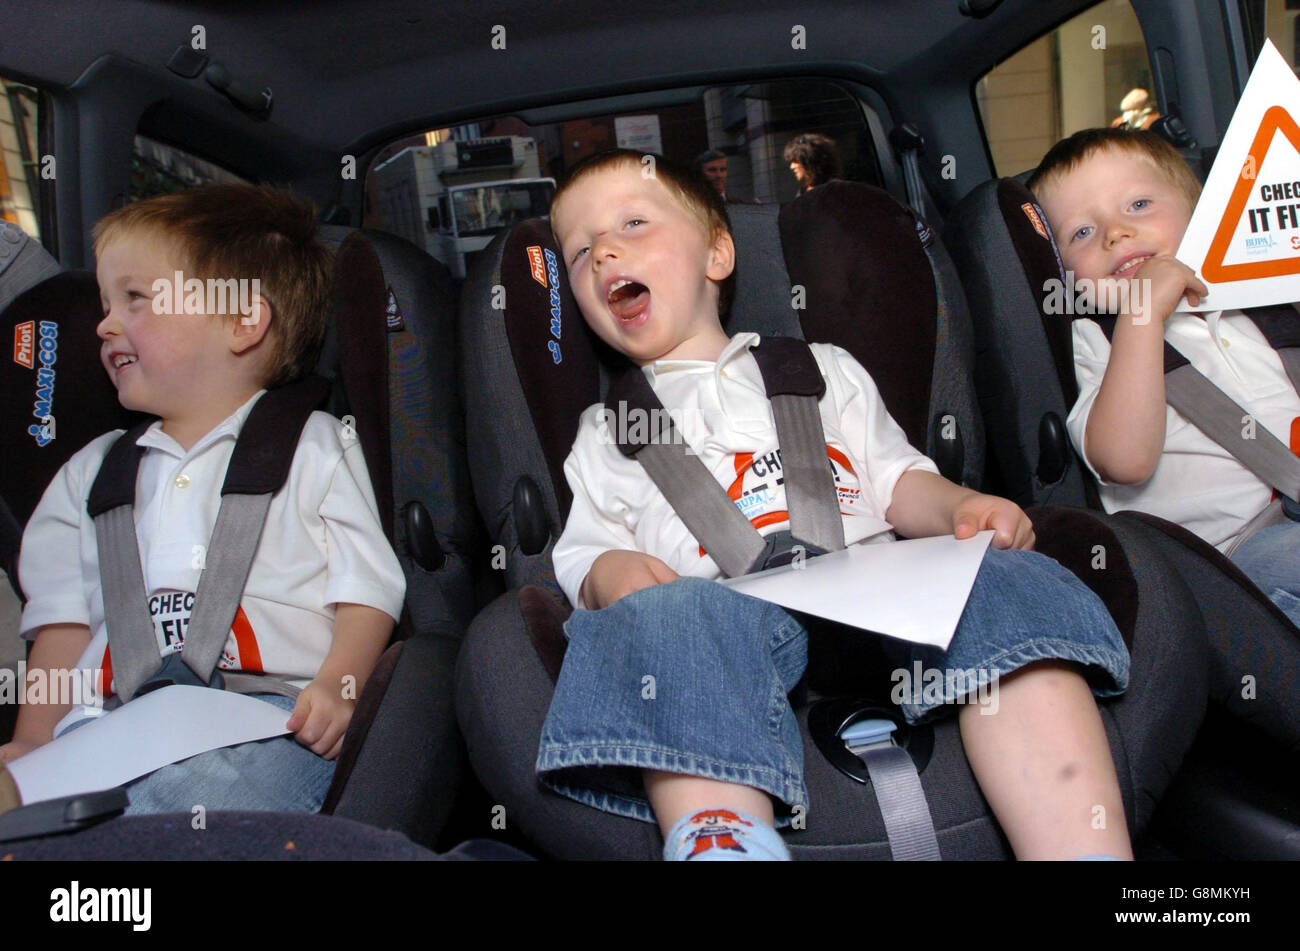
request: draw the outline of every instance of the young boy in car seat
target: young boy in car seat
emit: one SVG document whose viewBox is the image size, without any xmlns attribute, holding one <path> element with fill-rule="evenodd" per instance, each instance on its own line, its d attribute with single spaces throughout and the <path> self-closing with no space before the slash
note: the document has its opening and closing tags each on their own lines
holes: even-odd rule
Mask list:
<svg viewBox="0 0 1300 951">
<path fill-rule="evenodd" d="M 1175 258 L 1200 192 L 1200 184 L 1176 150 L 1153 133 L 1097 128 L 1080 132 L 1054 146 L 1028 182 L 1046 211 L 1065 265 L 1077 280 L 1129 282 L 1129 293 L 1110 298 L 1130 302 L 1130 312 L 1118 314 L 1112 343 L 1093 319 L 1075 319 L 1072 328 L 1075 366 L 1080 394 L 1066 421 L 1072 440 L 1098 480 L 1105 510 L 1139 509 L 1182 525 L 1225 552 L 1298 625 L 1300 619 L 1300 524 L 1290 521 L 1260 529 L 1242 540 L 1245 526 L 1269 504 L 1273 489 L 1165 402 L 1164 345 L 1166 339 L 1199 370 L 1285 444 L 1295 447 L 1294 422 L 1300 419 L 1300 400 L 1277 355 L 1252 320 L 1240 311 L 1173 312 L 1184 293 L 1195 304 L 1207 290 L 1190 268 Z"/>
<path fill-rule="evenodd" d="M 585 411 L 565 470 L 575 501 L 553 555 L 558 582 L 577 609 L 566 625 L 568 649 L 542 736 L 537 767 L 540 778 L 555 790 L 608 811 L 659 822 L 666 859 L 788 859 L 774 825 L 806 802 L 799 731 L 787 697 L 806 668 L 807 632 L 797 615 L 710 582 L 721 574 L 635 459 L 623 457 L 599 405 Z M 933 668 L 994 670 L 1001 681 L 997 714 L 964 705 L 958 718 L 970 763 L 1016 854 L 1022 858 L 1132 857 L 1119 789 L 1100 717 L 1083 669 L 1095 675 L 1099 695 L 1125 689 L 1129 655 L 1103 604 L 1058 563 L 1032 552 L 1032 526 L 1017 505 L 946 482 L 890 418 L 868 373 L 841 348 L 812 345 L 828 390 L 819 405 L 830 457 L 846 459 L 837 472 L 861 487 L 854 501 L 840 500 L 846 544 L 890 541 L 892 528 L 911 536 L 997 532 L 948 652 L 915 646 L 910 656 Z M 661 160 L 648 178 L 640 154 L 619 150 L 576 166 L 553 200 L 552 223 L 579 307 L 596 335 L 641 367 L 662 403 L 685 426 L 685 441 L 724 485 L 735 481 L 746 453 L 754 460 L 777 450 L 774 422 L 750 347 L 759 342 L 755 333 L 728 337 L 720 325 L 719 292 L 734 268 L 734 247 L 720 199 L 707 184 Z M 770 532 L 786 527 L 784 489 L 777 485 L 763 510 L 745 513 Z M 902 706 L 910 722 L 935 712 L 938 702 Z M 1100 830 L 1089 821 L 1099 804 L 1110 818 Z"/>
<path fill-rule="evenodd" d="M 97 327 L 102 360 L 124 407 L 159 417 L 142 436 L 134 515 L 146 590 L 162 655 L 180 651 L 203 561 L 193 555 L 209 542 L 231 453 L 245 420 L 265 392 L 311 373 L 319 356 L 330 309 L 331 252 L 316 239 L 311 204 L 271 187 L 217 185 L 139 201 L 107 215 L 94 229 L 97 275 L 105 315 Z M 194 807 L 315 812 L 323 801 L 356 699 L 386 643 L 403 604 L 406 580 L 381 527 L 359 439 L 327 413 L 313 412 L 301 433 L 286 484 L 274 495 L 219 668 L 263 674 L 302 686 L 297 700 L 260 695 L 290 713 L 287 726 L 293 735 L 212 751 L 160 769 L 128 785 L 131 812 L 189 811 Z M 105 697 L 113 692 L 95 528 L 86 511 L 91 484 L 120 430 L 97 438 L 74 455 L 56 475 L 26 527 L 20 558 L 21 581 L 29 599 L 22 616 L 22 636 L 34 640 L 28 668 L 97 670 Z M 69 703 L 23 704 L 12 742 L 0 748 L 0 760 L 9 761 L 49 741 Z M 189 297 L 193 279 L 210 288 L 214 281 L 247 281 L 247 293 Z"/>
</svg>

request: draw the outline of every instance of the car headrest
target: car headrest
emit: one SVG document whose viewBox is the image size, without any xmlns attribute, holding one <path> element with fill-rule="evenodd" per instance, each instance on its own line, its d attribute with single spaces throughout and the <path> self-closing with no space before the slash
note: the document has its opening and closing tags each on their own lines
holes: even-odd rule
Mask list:
<svg viewBox="0 0 1300 951">
<path fill-rule="evenodd" d="M 965 300 L 952 265 L 933 233 L 886 193 L 859 183 L 836 182 L 814 190 L 780 211 L 774 206 L 733 206 L 729 209 L 737 250 L 736 293 L 725 327 L 729 333 L 752 330 L 838 344 L 853 353 L 874 376 L 887 406 L 916 446 L 936 456 L 951 437 L 937 435 L 955 428 L 966 451 L 951 456 L 957 481 L 978 486 L 983 464 L 983 432 L 972 385 L 973 351 Z M 558 535 L 571 500 L 563 469 L 583 409 L 599 401 L 610 372 L 626 363 L 590 333 L 570 293 L 565 268 L 547 222 L 532 219 L 497 237 L 471 271 L 462 293 L 461 318 L 469 457 L 480 511 L 492 537 L 510 552 L 506 584 L 553 583 L 544 548 Z M 540 497 L 526 517 L 521 504 L 532 493 Z"/>
<path fill-rule="evenodd" d="M 806 289 L 806 298 L 801 323 L 806 340 L 833 343 L 846 349 L 871 373 L 890 411 L 915 447 L 926 448 L 931 379 L 935 351 L 937 291 L 924 246 L 933 241 L 933 234 L 912 212 L 880 189 L 837 179 L 804 193 L 781 211 L 780 232 L 791 282 Z"/>
<path fill-rule="evenodd" d="M 73 454 L 97 436 L 115 428 L 129 426 L 143 417 L 123 409 L 100 359 L 100 342 L 94 330 L 103 316 L 95 275 L 85 271 L 61 272 L 19 295 L 0 316 L 0 328 L 12 345 L 11 359 L 0 361 L 0 402 L 6 422 L 0 428 L 0 495 L 20 524 L 25 523 L 56 472 Z"/>
<path fill-rule="evenodd" d="M 970 299 L 979 302 L 974 323 L 978 354 L 977 381 L 987 420 L 991 453 L 1002 481 L 994 488 L 1023 505 L 1054 503 L 1084 506 L 1092 490 L 1090 481 L 1084 479 L 1063 426 L 1077 394 L 1069 317 L 1059 305 L 1073 289 L 1067 287 L 1060 256 L 1044 213 L 1024 184 L 1010 178 L 991 180 L 976 187 L 957 204 L 948 217 L 944 239 L 958 265 Z"/>
</svg>

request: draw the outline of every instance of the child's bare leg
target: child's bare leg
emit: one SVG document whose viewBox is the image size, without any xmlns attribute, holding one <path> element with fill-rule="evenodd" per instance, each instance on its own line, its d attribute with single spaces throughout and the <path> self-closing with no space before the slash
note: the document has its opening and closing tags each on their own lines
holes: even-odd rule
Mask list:
<svg viewBox="0 0 1300 951">
<path fill-rule="evenodd" d="M 960 711 L 959 723 L 968 760 L 1018 859 L 1074 859 L 1090 855 L 1133 858 L 1117 777 L 1104 729 L 1091 691 L 1075 667 L 1065 662 L 1038 662 L 999 679 L 997 713 L 985 716 L 981 705 L 969 704 Z"/>
<path fill-rule="evenodd" d="M 774 816 L 771 800 L 768 794 L 753 787 L 695 776 L 646 770 L 643 774 L 647 797 L 665 837 L 680 819 L 703 809 L 719 808 L 747 814 L 770 825 L 774 825 Z"/>
</svg>

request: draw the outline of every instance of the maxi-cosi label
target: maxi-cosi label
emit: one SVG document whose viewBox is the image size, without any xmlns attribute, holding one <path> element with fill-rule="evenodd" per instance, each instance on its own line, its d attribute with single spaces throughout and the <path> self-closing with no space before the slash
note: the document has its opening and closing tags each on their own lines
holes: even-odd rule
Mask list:
<svg viewBox="0 0 1300 951">
<path fill-rule="evenodd" d="M 57 360 L 58 338 L 58 324 L 53 321 L 40 321 L 37 335 L 35 354 L 36 383 L 33 415 L 39 422 L 29 425 L 27 430 L 41 448 L 46 446 L 55 438 L 52 425 L 56 373 L 54 366 Z"/>
<path fill-rule="evenodd" d="M 549 328 L 553 339 L 547 342 L 554 363 L 559 364 L 562 360 L 560 341 L 562 328 L 560 287 L 558 262 L 555 253 L 549 248 L 545 248 L 544 253 L 548 283 L 550 311 L 551 320 Z"/>
</svg>

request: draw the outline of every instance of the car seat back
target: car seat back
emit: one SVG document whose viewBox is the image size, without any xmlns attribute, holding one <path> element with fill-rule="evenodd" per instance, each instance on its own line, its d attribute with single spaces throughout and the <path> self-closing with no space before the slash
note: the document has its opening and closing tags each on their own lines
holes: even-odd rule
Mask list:
<svg viewBox="0 0 1300 951">
<path fill-rule="evenodd" d="M 915 445 L 947 462 L 954 480 L 978 486 L 982 462 L 982 435 L 968 369 L 973 358 L 964 299 L 951 266 L 932 234 L 884 192 L 859 183 L 832 182 L 807 194 L 779 212 L 772 206 L 732 206 L 729 210 L 737 251 L 735 290 L 724 328 L 842 344 L 871 371 L 887 406 Z M 498 237 L 469 276 L 462 296 L 461 317 L 469 458 L 481 512 L 492 540 L 503 547 L 507 588 L 539 583 L 556 591 L 548 550 L 560 533 L 571 499 L 562 471 L 583 409 L 601 400 L 611 372 L 627 363 L 589 332 L 572 297 L 561 256 L 546 221 L 533 218 Z"/>
<path fill-rule="evenodd" d="M 961 200 L 950 215 L 944 237 L 973 305 L 976 383 L 989 446 L 990 487 L 1024 506 L 1049 503 L 1081 506 L 1097 500 L 1094 486 L 1072 449 L 1064 422 L 1077 395 L 1068 316 L 1048 312 L 1067 292 L 1060 256 L 1043 212 L 1026 187 L 1013 178 L 984 182 Z"/>
<path fill-rule="evenodd" d="M 324 225 L 320 237 L 336 249 L 333 312 L 317 371 L 332 383 L 325 407 L 354 428 L 365 454 L 381 518 L 407 578 L 407 600 L 398 636 L 408 638 L 382 658 L 359 702 L 324 810 L 404 829 L 428 842 L 449 813 L 459 767 L 459 740 L 451 707 L 451 677 L 457 645 L 475 608 L 470 563 L 476 537 L 471 490 L 464 456 L 454 345 L 455 298 L 446 271 L 417 247 L 390 235 Z M 101 364 L 95 328 L 102 316 L 95 276 L 87 272 L 62 272 L 22 293 L 0 316 L 0 326 L 17 341 L 13 358 L 1 366 L 0 446 L 9 464 L 0 469 L 0 500 L 12 515 L 13 531 L 3 554 L 7 570 L 15 564 L 21 530 L 59 466 L 91 438 L 144 417 L 124 411 Z M 413 797 L 399 788 L 399 775 L 429 794 Z M 432 796 L 435 781 L 447 795 Z"/>
</svg>

